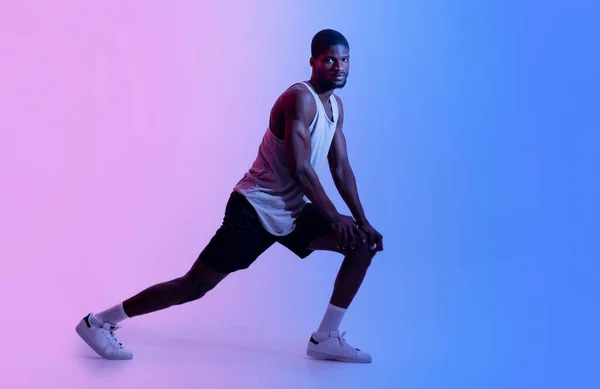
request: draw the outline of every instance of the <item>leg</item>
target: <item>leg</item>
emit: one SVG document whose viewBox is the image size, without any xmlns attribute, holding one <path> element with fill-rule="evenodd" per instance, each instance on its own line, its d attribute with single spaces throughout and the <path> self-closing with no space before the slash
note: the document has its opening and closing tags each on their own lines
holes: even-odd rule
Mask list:
<svg viewBox="0 0 600 389">
<path fill-rule="evenodd" d="M 375 254 L 375 251 L 371 251 L 366 243 L 359 243 L 354 250 L 346 250 L 344 251 L 337 249 L 338 238 L 334 235 L 326 235 L 313 241 L 309 245 L 309 249 L 314 250 L 323 250 L 339 252 L 345 256 L 335 281 L 332 295 L 330 301 L 332 305 L 345 309 L 347 309 L 358 291 Z"/>
<path fill-rule="evenodd" d="M 348 344 L 343 335 L 339 333 L 339 326 L 346 311 L 355 296 L 361 285 L 375 252 L 370 250 L 367 243 L 359 243 L 354 250 L 337 250 L 337 236 L 327 235 L 314 241 L 308 247 L 314 250 L 320 250 L 335 251 L 345 255 L 343 262 L 337 275 L 329 305 L 317 331 L 313 333 L 307 347 L 307 355 L 317 359 L 324 359 L 348 362 L 370 363 L 373 359 L 369 354 Z"/>
<path fill-rule="evenodd" d="M 199 258 L 190 270 L 184 276 L 165 282 L 154 285 L 131 297 L 123 302 L 123 309 L 128 317 L 133 317 L 164 309 L 175 305 L 179 305 L 199 299 L 212 289 L 228 275 L 228 273 L 221 273 L 205 265 Z"/>
<path fill-rule="evenodd" d="M 141 315 L 199 299 L 212 289 L 230 273 L 249 267 L 264 251 L 274 243 L 273 239 L 261 226 L 256 215 L 252 213 L 251 206 L 238 195 L 232 195 L 228 203 L 222 225 L 187 273 L 181 277 L 152 286 L 129 298 L 121 304 L 95 315 L 91 313 L 84 317 L 76 327 L 76 331 L 85 342 L 102 357 L 109 359 L 131 359 L 134 355 L 122 345 L 113 335 L 113 331 L 119 328 L 116 324 L 129 317 Z"/>
<path fill-rule="evenodd" d="M 127 318 L 163 309 L 173 305 L 180 304 L 200 298 L 222 280 L 228 274 L 218 272 L 205 265 L 199 258 L 189 272 L 182 277 L 153 286 L 124 301 L 124 302 L 97 315 L 89 314 L 82 319 L 76 327 L 76 331 L 83 340 L 97 353 L 105 359 L 133 359 L 133 353 L 118 342 L 114 335 L 114 331 L 118 328 L 117 323 Z"/>
<path fill-rule="evenodd" d="M 355 296 L 362 283 L 375 252 L 370 250 L 367 243 L 358 242 L 355 249 L 338 250 L 339 238 L 331 232 L 328 221 L 317 207 L 309 203 L 303 209 L 297 220 L 296 227 L 292 233 L 287 236 L 278 238 L 278 242 L 284 245 L 301 258 L 307 257 L 315 250 L 335 251 L 345 256 L 335 281 L 330 303 L 335 306 L 343 309 L 347 309 Z M 359 231 L 363 238 L 366 239 L 365 233 Z"/>
<path fill-rule="evenodd" d="M 122 305 L 122 310 L 127 317 L 133 317 L 164 309 L 175 305 L 179 305 L 199 299 L 218 284 L 230 273 L 246 268 L 273 243 L 272 239 L 261 226 L 257 216 L 250 205 L 243 196 L 233 193 L 228 201 L 222 226 L 218 230 L 187 273 L 181 277 L 154 285 L 131 297 L 124 301 Z M 102 320 L 104 311 L 98 314 Z M 118 320 L 112 320 L 115 325 Z"/>
<path fill-rule="evenodd" d="M 375 252 L 370 250 L 367 243 L 359 243 L 354 249 L 342 250 L 338 249 L 338 238 L 331 232 L 327 221 L 316 207 L 308 203 L 303 210 L 297 221 L 295 232 L 277 240 L 301 258 L 309 256 L 315 250 L 335 251 L 345 256 L 335 281 L 333 290 L 328 307 L 317 331 L 311 335 L 307 348 L 307 354 L 313 358 L 352 362 L 368 363 L 372 360 L 371 356 L 367 353 L 349 345 L 344 338 L 344 334 L 339 334 L 339 327 L 345 313 L 355 296 L 361 285 Z"/>
</svg>

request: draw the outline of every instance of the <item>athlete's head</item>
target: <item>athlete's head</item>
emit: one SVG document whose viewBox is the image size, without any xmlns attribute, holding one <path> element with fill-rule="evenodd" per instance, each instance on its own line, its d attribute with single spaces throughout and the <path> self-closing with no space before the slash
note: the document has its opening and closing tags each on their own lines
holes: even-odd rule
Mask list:
<svg viewBox="0 0 600 389">
<path fill-rule="evenodd" d="M 347 77 L 349 73 L 349 44 L 345 37 L 337 31 L 328 29 L 317 32 L 313 38 L 311 44 L 311 53 L 310 64 L 313 70 L 313 78 L 323 87 L 327 89 L 343 88 L 347 81 Z"/>
</svg>

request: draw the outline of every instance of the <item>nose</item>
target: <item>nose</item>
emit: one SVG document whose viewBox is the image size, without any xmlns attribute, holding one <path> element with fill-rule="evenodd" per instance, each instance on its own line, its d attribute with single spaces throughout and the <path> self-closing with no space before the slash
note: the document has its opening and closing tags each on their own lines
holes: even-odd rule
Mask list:
<svg viewBox="0 0 600 389">
<path fill-rule="evenodd" d="M 344 70 L 345 66 L 345 64 L 341 61 L 335 61 L 334 64 L 333 69 L 338 71 L 343 70 Z"/>
</svg>

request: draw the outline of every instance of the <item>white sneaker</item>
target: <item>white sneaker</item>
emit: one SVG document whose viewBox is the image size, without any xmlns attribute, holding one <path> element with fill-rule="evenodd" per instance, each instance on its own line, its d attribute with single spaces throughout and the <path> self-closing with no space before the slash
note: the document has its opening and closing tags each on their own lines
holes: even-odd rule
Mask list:
<svg viewBox="0 0 600 389">
<path fill-rule="evenodd" d="M 369 354 L 348 344 L 344 338 L 345 332 L 340 335 L 338 331 L 331 331 L 328 339 L 321 341 L 317 341 L 314 336 L 314 333 L 312 334 L 307 347 L 307 355 L 317 359 L 328 360 L 332 360 L 344 362 L 365 363 L 371 363 L 372 359 Z"/>
<path fill-rule="evenodd" d="M 96 327 L 91 325 L 90 320 L 92 313 L 90 313 L 80 321 L 76 327 L 76 332 L 97 354 L 106 359 L 115 360 L 133 359 L 133 353 L 127 349 L 119 342 L 118 342 L 113 333 L 121 327 L 108 323 L 103 323 L 102 327 Z"/>
</svg>

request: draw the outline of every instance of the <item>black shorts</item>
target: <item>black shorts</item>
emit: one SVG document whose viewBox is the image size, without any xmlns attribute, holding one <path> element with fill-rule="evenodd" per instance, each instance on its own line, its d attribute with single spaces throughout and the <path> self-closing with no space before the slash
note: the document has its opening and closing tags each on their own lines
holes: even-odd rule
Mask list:
<svg viewBox="0 0 600 389">
<path fill-rule="evenodd" d="M 268 232 L 262 225 L 256 212 L 253 207 L 243 195 L 237 192 L 233 192 L 228 200 L 222 224 L 208 244 L 199 256 L 199 260 L 218 272 L 228 273 L 247 268 L 264 252 L 277 241 L 301 258 L 309 256 L 312 252 L 308 247 L 311 242 L 316 239 L 331 233 L 329 225 L 326 219 L 319 209 L 311 203 L 306 204 L 297 219 L 295 229 L 289 234 L 285 236 L 276 236 Z"/>
</svg>

